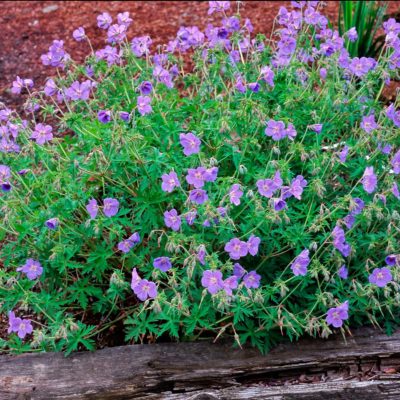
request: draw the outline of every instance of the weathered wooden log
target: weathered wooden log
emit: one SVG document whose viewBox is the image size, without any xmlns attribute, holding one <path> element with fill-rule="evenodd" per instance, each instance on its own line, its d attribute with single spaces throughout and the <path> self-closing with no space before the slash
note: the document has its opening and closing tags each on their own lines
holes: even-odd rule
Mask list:
<svg viewBox="0 0 400 400">
<path fill-rule="evenodd" d="M 265 356 L 254 349 L 234 349 L 229 345 L 204 342 L 190 343 L 123 346 L 100 350 L 92 353 L 86 352 L 78 353 L 66 358 L 62 354 L 54 353 L 30 354 L 18 356 L 0 356 L 0 400 L 35 399 L 40 400 L 67 399 L 138 399 L 193 400 L 222 399 L 226 400 L 257 399 L 289 400 L 294 399 L 350 399 L 359 400 L 400 399 L 400 331 L 389 337 L 377 331 L 364 328 L 345 340 L 339 336 L 326 340 L 302 340 L 297 343 L 280 345 Z"/>
</svg>

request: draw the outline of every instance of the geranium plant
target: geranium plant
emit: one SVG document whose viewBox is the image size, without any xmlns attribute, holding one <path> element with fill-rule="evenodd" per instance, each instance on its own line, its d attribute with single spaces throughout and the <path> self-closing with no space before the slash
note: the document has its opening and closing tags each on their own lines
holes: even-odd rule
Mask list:
<svg viewBox="0 0 400 400">
<path fill-rule="evenodd" d="M 104 12 L 96 18 L 100 33 L 107 35 L 105 48 L 91 51 L 84 64 L 76 64 L 58 39 L 41 58 L 53 73 L 43 88 L 35 89 L 31 79 L 17 77 L 11 90 L 17 95 L 27 96 L 25 117 L 5 108 L 0 111 L 1 157 L 1 233 L 0 310 L 9 322 L 8 335 L 0 340 L 2 349 L 15 351 L 92 349 L 123 341 L 127 343 L 152 342 L 160 338 L 187 340 L 231 336 L 237 345 L 249 343 L 264 351 L 281 338 L 295 339 L 305 334 L 326 337 L 333 331 L 370 323 L 392 330 L 399 311 L 400 247 L 399 180 L 400 168 L 400 113 L 397 102 L 386 106 L 381 101 L 382 88 L 398 75 L 400 64 L 400 24 L 391 18 L 384 25 L 387 38 L 379 59 L 350 57 L 338 32 L 328 28 L 328 20 L 319 12 L 318 1 L 292 2 L 293 11 L 282 7 L 276 19 L 277 29 L 271 40 L 254 33 L 250 20 L 241 20 L 238 6 L 225 1 L 210 1 L 209 13 L 221 18 L 218 25 L 208 25 L 204 32 L 194 26 L 180 28 L 175 39 L 156 50 L 147 35 L 128 39 L 129 24 L 136 23 L 124 12 L 115 18 Z M 73 32 L 75 40 L 91 44 L 82 26 Z"/>
</svg>

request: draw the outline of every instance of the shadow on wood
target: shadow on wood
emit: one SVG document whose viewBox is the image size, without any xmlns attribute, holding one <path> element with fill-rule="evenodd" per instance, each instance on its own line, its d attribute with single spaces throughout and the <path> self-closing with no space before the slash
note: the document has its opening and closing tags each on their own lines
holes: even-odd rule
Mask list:
<svg viewBox="0 0 400 400">
<path fill-rule="evenodd" d="M 390 337 L 370 329 L 358 330 L 345 341 L 340 335 L 328 340 L 302 340 L 297 343 L 281 345 L 263 357 L 256 349 L 235 350 L 229 345 L 214 344 L 202 342 L 173 344 L 139 345 L 108 348 L 91 353 L 85 352 L 75 354 L 67 358 L 58 353 L 29 354 L 18 356 L 0 356 L 0 400 L 35 399 L 42 400 L 65 399 L 129 399 L 206 400 L 271 399 L 276 400 L 307 399 L 350 399 L 359 400 L 400 399 L 400 331 Z"/>
</svg>

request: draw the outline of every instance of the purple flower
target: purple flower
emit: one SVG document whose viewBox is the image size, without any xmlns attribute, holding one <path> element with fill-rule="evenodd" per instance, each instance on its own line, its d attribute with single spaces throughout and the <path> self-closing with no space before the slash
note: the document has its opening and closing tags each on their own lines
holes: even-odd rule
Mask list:
<svg viewBox="0 0 400 400">
<path fill-rule="evenodd" d="M 8 182 L 4 182 L 0 184 L 1 188 L 2 191 L 7 192 L 11 191 L 12 187 L 10 183 Z"/>
<path fill-rule="evenodd" d="M 286 135 L 285 125 L 284 122 L 280 121 L 269 120 L 267 124 L 267 126 L 265 130 L 265 135 L 271 137 L 274 141 L 278 141 L 284 138 Z"/>
<path fill-rule="evenodd" d="M 370 194 L 374 192 L 376 190 L 377 186 L 377 177 L 374 173 L 374 171 L 373 167 L 366 167 L 364 174 L 361 180 L 362 182 L 363 187 L 366 192 Z"/>
<path fill-rule="evenodd" d="M 115 216 L 118 212 L 119 207 L 119 203 L 118 200 L 111 198 L 105 198 L 103 202 L 103 214 L 104 212 L 105 216 L 110 217 Z"/>
<path fill-rule="evenodd" d="M 153 88 L 152 83 L 148 81 L 144 81 L 140 84 L 139 89 L 141 93 L 141 94 L 146 95 L 150 94 L 152 92 Z"/>
<path fill-rule="evenodd" d="M 150 104 L 151 102 L 151 98 L 148 96 L 139 96 L 137 100 L 137 108 L 139 113 L 143 116 L 148 114 L 152 112 L 152 108 Z"/>
<path fill-rule="evenodd" d="M 239 279 L 243 277 L 245 275 L 246 271 L 239 263 L 235 263 L 233 266 L 233 274 Z"/>
<path fill-rule="evenodd" d="M 110 26 L 107 33 L 108 41 L 110 43 L 118 43 L 122 42 L 126 37 L 127 27 L 128 26 L 124 25 L 115 24 Z"/>
<path fill-rule="evenodd" d="M 400 200 L 400 191 L 398 186 L 397 183 L 393 183 L 392 190 L 393 195 L 398 199 Z"/>
<path fill-rule="evenodd" d="M 360 126 L 366 133 L 370 133 L 378 127 L 377 123 L 376 123 L 374 114 L 371 114 L 371 115 L 363 117 Z"/>
<path fill-rule="evenodd" d="M 340 269 L 339 269 L 337 273 L 340 278 L 345 280 L 346 279 L 348 278 L 348 270 L 345 265 L 342 265 Z"/>
<path fill-rule="evenodd" d="M 203 187 L 205 182 L 205 177 L 206 169 L 203 167 L 199 167 L 195 169 L 188 169 L 188 174 L 186 177 L 186 181 L 191 185 L 198 189 Z"/>
<path fill-rule="evenodd" d="M 140 283 L 141 279 L 138 274 L 136 268 L 133 268 L 132 272 L 131 287 L 133 291 L 137 286 Z"/>
<path fill-rule="evenodd" d="M 18 76 L 17 76 L 15 81 L 13 81 L 11 91 L 14 94 L 20 94 L 23 89 L 26 88 L 32 88 L 33 86 L 33 81 L 30 79 L 23 79 Z"/>
<path fill-rule="evenodd" d="M 197 258 L 201 265 L 205 265 L 205 262 L 206 250 L 204 246 L 205 245 L 201 245 L 198 250 L 197 254 Z"/>
<path fill-rule="evenodd" d="M 262 67 L 260 72 L 261 76 L 261 79 L 265 81 L 270 87 L 274 87 L 274 72 L 267 66 L 263 66 L 265 67 Z"/>
<path fill-rule="evenodd" d="M 363 200 L 359 198 L 353 198 L 352 201 L 353 204 L 351 204 L 350 209 L 351 213 L 354 215 L 358 215 L 361 213 L 365 206 L 365 204 Z"/>
<path fill-rule="evenodd" d="M 400 127 L 400 111 L 396 111 L 393 104 L 389 104 L 391 105 L 387 108 L 386 113 L 387 117 L 393 122 L 396 127 Z"/>
<path fill-rule="evenodd" d="M 291 140 L 292 140 L 296 137 L 297 133 L 295 129 L 293 124 L 291 123 L 289 123 L 285 131 L 285 135 Z"/>
<path fill-rule="evenodd" d="M 133 21 L 133 19 L 129 17 L 129 12 L 118 13 L 117 18 L 118 24 L 123 25 L 125 25 L 127 28 Z"/>
<path fill-rule="evenodd" d="M 340 151 L 338 156 L 340 161 L 343 163 L 345 163 L 348 155 L 349 149 L 349 148 L 346 144 L 343 149 Z"/>
<path fill-rule="evenodd" d="M 172 264 L 169 257 L 159 257 L 155 259 L 154 258 L 153 265 L 154 267 L 159 269 L 164 272 L 168 271 L 172 266 Z"/>
<path fill-rule="evenodd" d="M 136 244 L 140 242 L 140 237 L 138 233 L 136 232 L 129 237 L 129 238 L 118 243 L 118 250 L 119 250 L 124 253 L 128 253 Z"/>
<path fill-rule="evenodd" d="M 334 247 L 341 252 L 341 253 L 344 257 L 348 257 L 351 251 L 351 247 L 347 242 L 346 243 L 344 230 L 338 226 L 335 226 L 335 227 L 332 232 L 333 242 Z"/>
<path fill-rule="evenodd" d="M 68 99 L 76 101 L 79 100 L 88 100 L 90 95 L 90 91 L 92 87 L 92 84 L 90 80 L 87 80 L 81 83 L 77 81 L 73 82 L 71 86 L 65 90 L 65 95 Z"/>
<path fill-rule="evenodd" d="M 201 142 L 200 139 L 191 132 L 190 132 L 186 134 L 182 133 L 180 135 L 180 143 L 183 147 L 184 149 L 183 151 L 186 156 L 190 156 L 190 155 L 198 153 L 200 150 L 200 146 Z"/>
<path fill-rule="evenodd" d="M 322 80 L 325 80 L 327 76 L 327 72 L 326 68 L 321 68 L 319 72 L 320 76 Z"/>
<path fill-rule="evenodd" d="M 204 180 L 208 182 L 213 182 L 216 180 L 218 172 L 218 167 L 212 167 L 207 169 L 206 168 L 204 175 Z"/>
<path fill-rule="evenodd" d="M 232 239 L 225 245 L 224 250 L 229 253 L 230 258 L 234 260 L 237 260 L 241 258 L 241 257 L 245 257 L 248 253 L 248 244 L 245 242 L 237 238 L 233 238 L 235 239 Z"/>
<path fill-rule="evenodd" d="M 98 50 L 95 54 L 97 59 L 100 60 L 106 60 L 108 65 L 109 66 L 110 66 L 119 62 L 120 62 L 122 54 L 122 50 L 119 50 L 115 47 L 114 47 L 107 45 L 104 49 Z"/>
<path fill-rule="evenodd" d="M 155 298 L 157 295 L 157 288 L 154 282 L 149 281 L 145 279 L 141 279 L 134 287 L 133 290 L 136 296 L 142 301 L 144 301 L 148 299 Z"/>
<path fill-rule="evenodd" d="M 97 26 L 102 29 L 108 29 L 110 26 L 112 22 L 112 19 L 109 13 L 105 12 L 97 16 Z"/>
<path fill-rule="evenodd" d="M 31 139 L 35 139 L 38 145 L 42 145 L 52 140 L 53 139 L 52 128 L 50 125 L 45 125 L 41 123 L 40 123 L 35 126 L 35 128 L 33 132 L 32 131 Z"/>
<path fill-rule="evenodd" d="M 345 34 L 350 42 L 354 42 L 357 41 L 358 37 L 358 34 L 355 27 L 352 27 L 352 28 L 345 33 Z"/>
<path fill-rule="evenodd" d="M 91 218 L 91 219 L 95 219 L 97 215 L 98 211 L 98 205 L 96 200 L 95 199 L 91 199 L 87 205 L 86 204 L 86 209 L 88 212 Z"/>
<path fill-rule="evenodd" d="M 11 176 L 11 171 L 9 167 L 5 165 L 0 165 L 0 183 L 4 183 L 4 182 L 8 181 Z"/>
<path fill-rule="evenodd" d="M 218 270 L 212 271 L 214 270 L 205 270 L 203 273 L 201 281 L 202 286 L 207 289 L 209 293 L 213 295 L 215 294 L 224 287 L 222 279 L 222 273 Z"/>
<path fill-rule="evenodd" d="M 126 122 L 129 122 L 130 118 L 130 116 L 129 112 L 122 111 L 118 113 L 120 114 L 119 115 L 120 119 Z"/>
<path fill-rule="evenodd" d="M 162 177 L 162 184 L 161 186 L 163 191 L 168 192 L 172 192 L 175 188 L 180 186 L 180 182 L 179 182 L 177 174 L 173 171 L 172 171 L 168 174 L 163 174 Z"/>
<path fill-rule="evenodd" d="M 98 119 L 101 123 L 105 124 L 110 122 L 111 120 L 111 112 L 107 110 L 100 110 L 98 113 Z"/>
<path fill-rule="evenodd" d="M 72 35 L 75 40 L 79 42 L 84 40 L 86 38 L 85 31 L 83 27 L 80 27 L 75 30 L 74 30 Z"/>
<path fill-rule="evenodd" d="M 337 307 L 331 308 L 328 310 L 326 318 L 326 322 L 336 328 L 338 328 L 342 326 L 344 321 L 348 319 L 348 301 L 344 302 L 344 303 Z"/>
<path fill-rule="evenodd" d="M 295 276 L 302 275 L 300 276 L 305 276 L 307 273 L 307 268 L 310 263 L 309 252 L 309 250 L 305 249 L 298 255 L 292 263 L 290 268 Z"/>
<path fill-rule="evenodd" d="M 390 266 L 394 266 L 396 265 L 399 260 L 400 262 L 400 257 L 399 255 L 391 254 L 392 255 L 388 255 L 385 259 L 386 264 Z"/>
<path fill-rule="evenodd" d="M 398 175 L 399 173 L 400 175 L 400 151 L 399 149 L 393 157 L 391 161 L 391 163 L 394 174 Z"/>
<path fill-rule="evenodd" d="M 273 179 L 269 179 L 259 180 L 256 182 L 259 194 L 265 197 L 270 198 L 273 196 L 274 192 L 280 189 L 283 183 L 279 171 L 277 171 Z"/>
<path fill-rule="evenodd" d="M 9 315 L 9 324 L 8 333 L 17 333 L 18 337 L 22 339 L 24 339 L 27 334 L 31 334 L 33 332 L 33 328 L 30 320 L 26 319 L 23 319 L 16 317 L 14 312 L 10 312 Z"/>
<path fill-rule="evenodd" d="M 27 259 L 25 264 L 22 266 L 17 268 L 17 272 L 22 272 L 26 275 L 29 280 L 34 280 L 41 276 L 43 272 L 43 269 L 39 261 L 37 261 L 33 259 Z"/>
<path fill-rule="evenodd" d="M 237 90 L 241 93 L 245 93 L 246 91 L 246 87 L 244 83 L 243 82 L 242 78 L 239 76 L 237 76 L 236 79 L 235 86 L 236 90 Z"/>
<path fill-rule="evenodd" d="M 223 12 L 229 9 L 230 7 L 230 1 L 209 1 L 209 6 L 208 15 L 210 15 L 214 13 L 215 12 Z"/>
<path fill-rule="evenodd" d="M 351 229 L 355 222 L 355 218 L 353 214 L 348 214 L 343 220 L 347 228 L 347 229 Z"/>
<path fill-rule="evenodd" d="M 45 222 L 45 226 L 50 229 L 53 230 L 57 229 L 57 228 L 59 224 L 59 220 L 56 218 L 51 218 Z"/>
<path fill-rule="evenodd" d="M 232 295 L 232 291 L 233 289 L 237 289 L 238 285 L 238 277 L 234 275 L 227 278 L 223 281 L 223 288 L 225 292 L 228 296 L 230 296 Z"/>
<path fill-rule="evenodd" d="M 369 277 L 369 282 L 379 287 L 384 287 L 389 283 L 392 281 L 392 275 L 390 269 L 386 267 L 382 267 L 384 268 L 375 268 L 372 273 Z"/>
<path fill-rule="evenodd" d="M 249 289 L 253 288 L 255 289 L 259 287 L 260 285 L 261 276 L 254 271 L 250 271 L 250 272 L 244 275 L 243 280 L 244 286 Z"/>
<path fill-rule="evenodd" d="M 185 218 L 189 226 L 193 225 L 195 219 L 197 215 L 197 210 L 194 209 L 186 213 Z"/>
<path fill-rule="evenodd" d="M 318 134 L 320 134 L 322 130 L 323 126 L 323 124 L 314 124 L 312 125 L 308 125 L 309 129 Z"/>
<path fill-rule="evenodd" d="M 243 191 L 241 191 L 240 186 L 239 184 L 235 184 L 231 186 L 231 187 L 228 194 L 229 194 L 230 203 L 236 205 L 236 206 L 240 205 L 240 200 L 243 195 Z"/>
<path fill-rule="evenodd" d="M 258 82 L 253 82 L 248 84 L 248 87 L 251 91 L 256 93 L 259 92 L 260 86 Z"/>
<path fill-rule="evenodd" d="M 132 40 L 131 45 L 131 49 L 135 56 L 137 57 L 141 57 L 144 55 L 149 53 L 149 49 L 152 42 L 151 38 L 148 36 L 144 36 L 140 37 L 137 37 Z"/>
<path fill-rule="evenodd" d="M 55 83 L 56 82 L 52 79 L 48 79 L 45 84 L 44 88 L 44 92 L 46 96 L 54 96 L 58 91 L 59 90 Z"/>
<path fill-rule="evenodd" d="M 208 196 L 206 191 L 202 189 L 193 189 L 195 190 L 191 190 L 189 194 L 189 199 L 194 203 L 198 204 L 202 204 L 208 200 Z"/>
<path fill-rule="evenodd" d="M 292 180 L 289 190 L 290 192 L 296 199 L 301 200 L 301 196 L 305 187 L 306 187 L 308 182 L 304 178 L 302 175 L 298 175 L 297 177 Z"/>
<path fill-rule="evenodd" d="M 261 241 L 261 239 L 260 238 L 253 235 L 251 235 L 247 242 L 248 252 L 250 255 L 255 256 L 258 252 L 259 245 Z"/>
<path fill-rule="evenodd" d="M 286 201 L 281 198 L 274 198 L 273 200 L 273 204 L 274 210 L 278 212 L 281 211 L 286 208 L 287 204 Z"/>
<path fill-rule="evenodd" d="M 178 214 L 177 210 L 173 209 L 172 210 L 164 212 L 164 219 L 165 225 L 175 231 L 179 231 L 181 224 L 181 218 Z"/>
<path fill-rule="evenodd" d="M 370 70 L 374 68 L 376 64 L 376 62 L 374 59 L 370 58 L 363 57 L 359 58 L 358 57 L 354 57 L 351 61 L 349 67 L 350 72 L 352 73 L 358 77 L 362 77 L 367 74 Z"/>
</svg>

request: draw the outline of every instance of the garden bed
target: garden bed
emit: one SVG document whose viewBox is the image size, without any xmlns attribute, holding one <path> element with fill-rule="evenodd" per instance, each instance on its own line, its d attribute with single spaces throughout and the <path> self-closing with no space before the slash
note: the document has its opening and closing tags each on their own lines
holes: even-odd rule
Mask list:
<svg viewBox="0 0 400 400">
<path fill-rule="evenodd" d="M 361 400 L 398 399 L 400 395 L 400 330 L 389 337 L 373 329 L 362 329 L 343 339 L 339 334 L 327 340 L 304 339 L 296 343 L 282 344 L 266 355 L 262 355 L 255 349 L 234 350 L 228 345 L 205 342 L 124 346 L 104 349 L 94 352 L 82 352 L 66 358 L 62 354 L 50 353 L 0 357 L 0 399 L 47 399 L 166 399 L 170 400 L 243 399 L 343 399 L 355 398 Z"/>
</svg>

